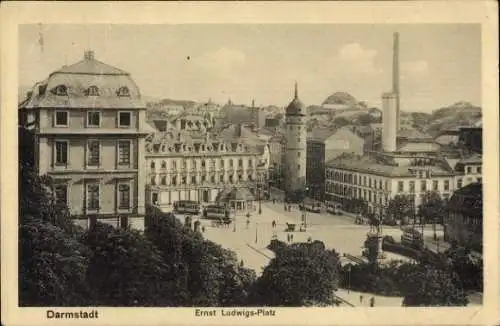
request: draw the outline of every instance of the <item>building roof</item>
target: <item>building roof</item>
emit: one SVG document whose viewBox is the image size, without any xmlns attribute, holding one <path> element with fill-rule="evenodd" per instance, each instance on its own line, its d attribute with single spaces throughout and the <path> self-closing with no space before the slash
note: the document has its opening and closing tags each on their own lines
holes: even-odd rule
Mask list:
<svg viewBox="0 0 500 326">
<path fill-rule="evenodd" d="M 244 187 L 228 187 L 224 189 L 217 195 L 215 202 L 242 201 L 253 201 L 256 199 L 255 198 L 249 190 L 248 188 Z"/>
<path fill-rule="evenodd" d="M 433 137 L 426 133 L 420 131 L 414 128 L 403 128 L 399 130 L 398 129 L 397 136 L 400 138 L 404 138 L 412 140 L 424 140 L 433 139 L 431 138 Z"/>
<path fill-rule="evenodd" d="M 324 141 L 336 133 L 338 129 L 334 128 L 316 128 L 309 132 L 308 131 L 307 138 L 308 140 L 317 141 Z"/>
<path fill-rule="evenodd" d="M 473 216 L 482 218 L 483 214 L 483 198 L 482 183 L 473 183 L 466 186 L 455 191 L 451 197 L 447 204 L 448 209 L 454 211 L 460 211 L 463 213 L 469 214 Z"/>
<path fill-rule="evenodd" d="M 387 155 L 382 155 L 367 154 L 363 155 L 343 154 L 327 162 L 325 166 L 344 169 L 350 171 L 393 177 L 409 177 L 413 176 L 412 170 L 416 167 L 409 164 L 405 165 L 398 165 L 392 157 Z M 427 166 L 426 169 L 429 169 L 432 175 L 439 176 L 446 176 L 453 175 L 453 173 L 447 170 L 439 164 L 431 166 Z"/>
<path fill-rule="evenodd" d="M 460 160 L 459 163 L 462 164 L 473 164 L 482 163 L 482 155 L 478 154 L 474 154 Z"/>
<path fill-rule="evenodd" d="M 21 104 L 21 108 L 51 108 L 78 109 L 82 108 L 86 109 L 90 108 L 109 109 L 145 109 L 146 107 L 143 101 L 138 87 L 131 77 L 129 73 L 103 63 L 94 59 L 93 55 L 86 53 L 84 60 L 72 65 L 64 67 L 51 73 L 47 79 L 35 85 L 32 90 L 31 95 L 28 99 Z M 88 91 L 91 86 L 97 87 L 98 91 L 98 96 L 88 96 Z M 124 96 L 118 96 L 118 89 L 124 89 L 128 90 L 128 95 Z M 65 88 L 61 95 L 56 95 L 58 89 L 62 89 Z"/>
<path fill-rule="evenodd" d="M 293 99 L 289 104 L 286 109 L 286 114 L 289 115 L 306 115 L 306 108 L 304 104 L 302 103 L 298 97 L 298 87 L 296 82 L 295 84 L 295 95 Z"/>
</svg>

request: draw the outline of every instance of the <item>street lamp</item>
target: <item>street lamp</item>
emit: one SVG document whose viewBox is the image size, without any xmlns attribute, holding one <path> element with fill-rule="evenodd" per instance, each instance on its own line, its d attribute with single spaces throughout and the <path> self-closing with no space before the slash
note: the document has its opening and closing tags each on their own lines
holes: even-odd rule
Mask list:
<svg viewBox="0 0 500 326">
<path fill-rule="evenodd" d="M 350 293 L 350 278 L 351 266 L 349 263 L 347 266 L 348 282 L 348 293 Z"/>
<path fill-rule="evenodd" d="M 259 209 L 258 212 L 260 216 L 262 212 L 261 203 L 261 185 L 260 180 L 257 186 L 258 194 Z"/>
<path fill-rule="evenodd" d="M 256 224 L 255 242 L 257 245 L 258 239 L 258 221 Z"/>
<path fill-rule="evenodd" d="M 233 232 L 236 232 L 236 211 L 234 208 L 233 212 L 234 216 L 233 214 Z"/>
</svg>

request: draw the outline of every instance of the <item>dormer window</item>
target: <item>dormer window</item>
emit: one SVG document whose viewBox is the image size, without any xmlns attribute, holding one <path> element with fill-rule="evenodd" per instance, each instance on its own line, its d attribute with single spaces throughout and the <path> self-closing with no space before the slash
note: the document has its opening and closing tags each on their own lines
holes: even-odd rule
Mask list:
<svg viewBox="0 0 500 326">
<path fill-rule="evenodd" d="M 64 85 L 59 85 L 52 89 L 52 93 L 58 96 L 67 96 L 67 87 Z"/>
<path fill-rule="evenodd" d="M 120 87 L 117 91 L 117 96 L 124 97 L 130 96 L 130 93 L 128 88 L 129 87 L 124 86 Z"/>
<path fill-rule="evenodd" d="M 97 86 L 91 86 L 87 89 L 86 94 L 88 96 L 99 96 L 99 90 Z"/>
</svg>

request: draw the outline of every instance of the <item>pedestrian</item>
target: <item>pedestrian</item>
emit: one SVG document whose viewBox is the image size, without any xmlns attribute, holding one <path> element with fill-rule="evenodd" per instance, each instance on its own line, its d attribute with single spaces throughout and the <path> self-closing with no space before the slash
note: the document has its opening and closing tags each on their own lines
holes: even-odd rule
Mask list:
<svg viewBox="0 0 500 326">
<path fill-rule="evenodd" d="M 273 204 L 275 204 L 276 203 L 276 199 L 274 197 L 273 199 Z"/>
<path fill-rule="evenodd" d="M 250 222 L 249 218 L 247 218 L 246 223 L 246 229 L 250 228 L 249 227 Z"/>
<path fill-rule="evenodd" d="M 290 234 L 290 240 L 293 244 L 293 234 L 294 233 Z"/>
<path fill-rule="evenodd" d="M 364 303 L 363 302 L 363 297 L 364 299 L 363 295 L 360 295 L 359 300 L 360 300 L 360 304 Z"/>
<path fill-rule="evenodd" d="M 204 234 L 205 230 L 205 226 L 202 226 L 202 231 Z"/>
<path fill-rule="evenodd" d="M 374 307 L 375 303 L 375 300 L 373 296 L 370 300 L 370 307 Z"/>
<path fill-rule="evenodd" d="M 276 222 L 274 219 L 272 222 L 272 228 L 275 228 L 276 226 Z"/>
<path fill-rule="evenodd" d="M 287 242 L 290 243 L 291 239 L 289 232 L 288 234 L 287 232 Z"/>
</svg>

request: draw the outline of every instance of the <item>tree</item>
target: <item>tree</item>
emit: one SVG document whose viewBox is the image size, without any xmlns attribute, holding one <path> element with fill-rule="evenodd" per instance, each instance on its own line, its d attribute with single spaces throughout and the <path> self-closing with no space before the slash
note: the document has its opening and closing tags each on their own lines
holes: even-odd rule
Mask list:
<svg viewBox="0 0 500 326">
<path fill-rule="evenodd" d="M 431 222 L 435 223 L 437 220 L 439 223 L 443 223 L 443 219 L 445 212 L 445 205 L 439 193 L 435 191 L 427 191 L 422 198 L 422 202 L 419 208 L 419 215 L 423 217 L 427 222 Z"/>
<path fill-rule="evenodd" d="M 331 305 L 334 301 L 334 291 L 338 288 L 339 270 L 339 256 L 334 250 L 326 250 L 322 242 L 316 241 L 311 243 L 300 243 L 285 247 L 277 251 L 275 256 L 265 268 L 261 277 L 257 279 L 252 291 L 250 303 L 254 305 L 275 306 Z"/>
<path fill-rule="evenodd" d="M 82 230 L 74 225 L 69 218 L 69 213 L 66 206 L 56 202 L 50 190 L 52 180 L 47 177 L 40 176 L 36 173 L 32 154 L 34 149 L 34 139 L 32 131 L 19 127 L 19 134 L 19 231 L 19 277 L 18 281 L 19 289 L 19 302 L 21 306 L 83 306 L 91 303 L 88 299 L 89 292 L 86 283 L 86 275 L 89 253 L 87 249 L 80 241 Z"/>
<path fill-rule="evenodd" d="M 93 290 L 93 304 L 111 306 L 154 306 L 168 303 L 168 291 L 172 289 L 163 281 L 170 270 L 162 260 L 161 254 L 155 246 L 136 230 L 117 228 L 105 224 L 97 223 L 93 228 L 89 229 L 84 238 L 84 242 L 92 252 L 92 257 L 89 262 L 87 277 L 90 285 Z"/>
<path fill-rule="evenodd" d="M 438 269 L 428 265 L 420 264 L 414 266 L 414 268 L 408 271 L 405 276 L 406 280 L 403 291 L 404 295 L 403 306 L 466 306 L 468 302 L 466 294 L 457 275 L 452 271 L 444 269 Z"/>
<path fill-rule="evenodd" d="M 414 203 L 411 197 L 406 195 L 397 195 L 392 199 L 390 200 L 388 206 L 387 210 L 387 214 L 388 220 L 385 222 L 400 221 L 402 225 L 407 217 L 414 216 Z"/>
<path fill-rule="evenodd" d="M 88 259 L 88 250 L 73 236 L 60 227 L 39 218 L 28 218 L 20 216 L 22 222 L 19 228 L 19 306 L 82 306 L 93 304 L 89 299 L 89 289 L 86 283 L 86 279 Z"/>
<path fill-rule="evenodd" d="M 465 289 L 482 291 L 483 287 L 483 263 L 482 259 L 474 260 L 471 255 L 471 251 L 469 248 L 460 246 L 453 246 L 443 253 L 448 259 L 452 270 L 457 273 L 458 276 L 462 282 Z"/>
<path fill-rule="evenodd" d="M 148 214 L 156 214 L 156 222 L 153 227 L 147 227 L 145 235 L 160 249 L 163 259 L 169 268 L 169 272 L 163 281 L 169 284 L 170 306 L 235 306 L 244 304 L 248 295 L 250 286 L 255 280 L 255 273 L 239 265 L 235 253 L 220 246 L 210 241 L 204 240 L 201 234 L 183 226 L 181 222 L 172 214 L 167 214 L 159 212 L 154 212 L 150 209 Z"/>
</svg>

